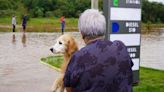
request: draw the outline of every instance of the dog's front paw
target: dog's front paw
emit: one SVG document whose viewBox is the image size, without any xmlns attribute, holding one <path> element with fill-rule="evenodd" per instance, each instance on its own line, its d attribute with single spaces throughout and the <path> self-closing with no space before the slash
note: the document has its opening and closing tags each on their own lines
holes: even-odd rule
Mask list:
<svg viewBox="0 0 164 92">
<path fill-rule="evenodd" d="M 53 92 L 57 92 L 58 87 L 57 87 L 55 83 L 54 83 L 51 88 L 50 91 Z"/>
<path fill-rule="evenodd" d="M 55 87 L 51 87 L 50 92 L 57 92 L 57 91 Z"/>
</svg>

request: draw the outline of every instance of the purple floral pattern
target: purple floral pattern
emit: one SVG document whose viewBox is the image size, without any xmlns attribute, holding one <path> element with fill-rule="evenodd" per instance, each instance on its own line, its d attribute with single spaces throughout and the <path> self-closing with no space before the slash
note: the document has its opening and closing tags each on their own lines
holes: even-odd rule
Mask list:
<svg viewBox="0 0 164 92">
<path fill-rule="evenodd" d="M 132 92 L 132 76 L 133 78 L 132 71 L 131 67 L 132 69 L 133 64 L 127 50 L 126 46 L 120 41 L 115 41 L 113 42 L 105 40 L 96 40 L 80 50 L 75 53 L 72 57 L 66 71 L 64 79 L 64 85 L 67 87 L 71 87 L 73 88 L 73 92 Z"/>
</svg>

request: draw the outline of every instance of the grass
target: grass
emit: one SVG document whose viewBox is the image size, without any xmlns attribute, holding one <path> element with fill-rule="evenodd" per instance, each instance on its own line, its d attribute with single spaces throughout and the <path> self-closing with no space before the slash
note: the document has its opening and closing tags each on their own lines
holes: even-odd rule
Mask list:
<svg viewBox="0 0 164 92">
<path fill-rule="evenodd" d="M 164 92 L 164 71 L 160 70 L 157 70 L 149 68 L 140 67 L 140 83 L 136 86 L 133 87 L 133 92 Z M 63 59 L 61 56 L 48 56 L 50 57 L 42 58 L 41 57 L 41 62 L 55 69 L 59 69 L 62 63 Z M 55 67 L 57 68 L 54 68 Z"/>
<path fill-rule="evenodd" d="M 164 71 L 160 70 L 156 70 L 154 69 L 141 67 L 140 70 L 140 81 L 139 85 L 134 87 L 134 92 L 164 92 Z"/>
<path fill-rule="evenodd" d="M 49 18 L 30 18 L 27 23 L 28 23 L 29 26 L 33 25 L 36 26 L 34 25 L 47 24 L 52 24 L 58 27 L 60 27 L 60 20 L 61 19 L 57 18 L 53 17 L 55 18 L 51 17 Z M 66 19 L 66 23 L 69 27 L 70 26 L 76 27 L 77 25 L 78 19 L 76 18 L 66 18 L 65 21 Z M 11 19 L 13 18 L 7 17 L 0 17 L 0 24 L 3 25 L 11 25 Z M 21 25 L 21 19 L 16 17 L 17 23 L 19 25 Z"/>
<path fill-rule="evenodd" d="M 60 29 L 60 20 L 59 18 L 51 17 L 49 18 L 30 18 L 30 19 L 27 23 L 27 30 L 25 31 L 30 32 L 58 32 L 62 31 Z M 3 17 L 5 18 L 0 17 L 0 23 L 0 28 L 4 30 L 0 30 L 0 32 L 11 32 L 11 26 L 12 28 L 11 23 L 11 17 Z M 65 31 L 67 32 L 78 31 L 77 27 L 78 25 L 78 19 L 76 18 L 66 18 L 66 26 Z M 142 33 L 148 33 L 154 31 L 161 31 L 157 29 L 161 28 L 164 28 L 164 24 L 160 23 L 162 24 L 146 24 L 142 23 Z M 21 27 L 21 18 L 17 17 L 16 16 L 17 21 L 17 25 L 20 25 L 19 26 L 19 27 L 17 26 L 17 30 L 17 31 L 21 31 L 22 30 Z M 9 26 L 10 28 L 2 27 L 1 26 Z"/>
<path fill-rule="evenodd" d="M 142 28 L 141 26 L 142 30 L 141 28 L 142 31 L 140 32 L 145 33 L 158 32 L 159 33 L 163 30 L 159 28 L 164 28 L 164 24 L 148 24 L 150 23 L 146 24 L 142 23 Z"/>
<path fill-rule="evenodd" d="M 61 56 L 48 56 L 50 57 L 42 58 L 41 57 L 41 61 L 42 63 L 47 65 L 51 67 L 59 70 L 61 66 L 61 65 L 63 62 L 63 57 Z"/>
<path fill-rule="evenodd" d="M 25 31 L 30 32 L 60 32 L 61 25 L 60 23 L 60 19 L 58 18 L 53 17 L 55 18 L 50 17 L 52 18 L 30 18 L 28 22 L 27 23 L 27 30 Z M 77 29 L 78 19 L 76 18 L 66 18 L 65 21 L 66 19 L 66 24 L 65 31 L 67 32 L 78 31 Z M 7 29 L 5 30 L 10 31 L 12 26 L 11 23 L 11 18 L 7 17 L 5 18 L 0 18 L 0 26 L 10 26 L 10 28 L 6 27 L 8 28 L 5 27 L 4 29 Z M 16 18 L 17 22 L 17 30 L 20 31 L 21 29 L 21 20 L 20 18 Z M 4 32 L 4 30 L 0 30 L 0 31 Z"/>
</svg>

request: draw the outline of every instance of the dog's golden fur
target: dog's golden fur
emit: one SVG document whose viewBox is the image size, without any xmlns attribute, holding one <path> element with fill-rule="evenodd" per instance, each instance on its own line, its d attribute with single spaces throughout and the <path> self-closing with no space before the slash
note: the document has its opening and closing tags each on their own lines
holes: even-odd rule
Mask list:
<svg viewBox="0 0 164 92">
<path fill-rule="evenodd" d="M 61 67 L 61 72 L 60 70 L 61 74 L 54 82 L 52 88 L 51 87 L 52 92 L 56 92 L 60 87 L 60 92 L 64 92 L 64 87 L 63 80 L 66 69 L 71 57 L 74 52 L 78 50 L 78 48 L 77 44 L 75 40 L 71 35 L 66 34 L 61 36 L 56 40 L 63 40 L 61 41 L 65 43 L 62 44 L 64 44 L 66 48 L 65 49 L 64 54 L 63 52 L 64 56 L 64 62 Z"/>
</svg>

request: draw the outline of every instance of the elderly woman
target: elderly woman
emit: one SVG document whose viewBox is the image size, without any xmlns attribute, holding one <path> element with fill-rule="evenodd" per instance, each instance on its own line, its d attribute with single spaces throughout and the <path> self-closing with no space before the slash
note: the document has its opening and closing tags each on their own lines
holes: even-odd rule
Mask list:
<svg viewBox="0 0 164 92">
<path fill-rule="evenodd" d="M 67 92 L 131 92 L 132 90 L 132 69 L 133 64 L 125 46 L 121 41 L 116 41 L 112 42 L 108 40 L 104 40 L 104 36 L 106 28 L 106 24 L 104 16 L 96 10 L 92 9 L 90 9 L 84 12 L 80 17 L 78 26 L 84 41 L 86 44 L 86 46 L 80 50 L 74 53 L 72 57 L 65 73 L 64 80 L 64 84 L 66 88 Z"/>
</svg>

